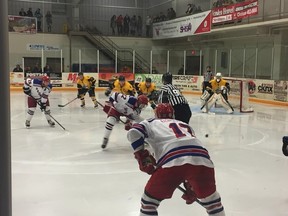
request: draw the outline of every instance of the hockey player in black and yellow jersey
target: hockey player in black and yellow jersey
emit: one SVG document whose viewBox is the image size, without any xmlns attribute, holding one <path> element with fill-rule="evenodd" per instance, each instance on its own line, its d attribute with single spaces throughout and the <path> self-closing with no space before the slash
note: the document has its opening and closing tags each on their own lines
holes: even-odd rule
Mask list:
<svg viewBox="0 0 288 216">
<path fill-rule="evenodd" d="M 120 75 L 119 78 L 112 83 L 111 86 L 108 87 L 105 92 L 105 95 L 108 96 L 110 95 L 112 91 L 122 93 L 122 94 L 134 96 L 135 94 L 135 90 L 133 86 L 127 81 L 126 81 L 124 76 L 122 75 Z"/>
<path fill-rule="evenodd" d="M 146 81 L 140 82 L 137 86 L 137 91 L 138 95 L 142 95 L 142 94 L 147 96 L 151 105 L 152 108 L 154 109 L 156 106 L 155 101 L 159 100 L 158 99 L 158 96 L 159 94 L 157 90 L 156 91 L 156 87 L 155 83 L 152 82 L 151 77 L 150 79 L 149 77 L 144 80 Z"/>
<path fill-rule="evenodd" d="M 228 94 L 230 90 L 230 86 L 228 82 L 224 79 L 223 80 L 222 75 L 221 73 L 217 73 L 215 77 L 215 79 L 211 80 L 206 88 L 206 89 L 201 97 L 200 97 L 202 101 L 202 105 L 201 110 L 204 112 L 208 112 L 213 105 L 217 102 L 223 106 L 227 111 L 230 114 L 234 112 L 234 110 L 230 103 L 228 101 Z"/>
<path fill-rule="evenodd" d="M 85 75 L 81 72 L 78 73 L 77 86 L 78 92 L 77 96 L 81 101 L 81 107 L 85 107 L 85 96 L 88 91 L 89 96 L 93 102 L 94 103 L 94 107 L 97 108 L 98 106 L 97 101 L 95 95 L 95 85 L 96 81 L 95 78 Z"/>
</svg>

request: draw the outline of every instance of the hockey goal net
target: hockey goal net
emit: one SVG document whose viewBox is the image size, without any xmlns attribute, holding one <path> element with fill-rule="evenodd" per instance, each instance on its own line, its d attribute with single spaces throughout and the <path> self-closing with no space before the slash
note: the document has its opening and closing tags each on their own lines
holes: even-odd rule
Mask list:
<svg viewBox="0 0 288 216">
<path fill-rule="evenodd" d="M 240 110 L 240 112 L 249 113 L 247 112 L 252 112 L 254 111 L 249 102 L 249 89 L 248 80 L 233 79 L 229 78 L 231 79 L 225 79 L 230 85 L 230 91 L 228 96 L 228 100 L 234 109 L 235 108 L 236 108 Z"/>
</svg>

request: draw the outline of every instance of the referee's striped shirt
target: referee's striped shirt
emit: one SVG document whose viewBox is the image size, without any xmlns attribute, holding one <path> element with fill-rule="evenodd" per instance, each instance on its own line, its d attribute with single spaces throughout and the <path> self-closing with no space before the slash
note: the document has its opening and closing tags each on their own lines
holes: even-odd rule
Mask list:
<svg viewBox="0 0 288 216">
<path fill-rule="evenodd" d="M 173 85 L 171 84 L 166 84 L 162 86 L 160 90 L 160 94 L 158 99 L 158 103 L 168 103 L 168 102 L 173 106 L 177 105 L 178 104 L 188 104 L 188 102 L 184 96 L 182 94 L 180 90 Z"/>
</svg>

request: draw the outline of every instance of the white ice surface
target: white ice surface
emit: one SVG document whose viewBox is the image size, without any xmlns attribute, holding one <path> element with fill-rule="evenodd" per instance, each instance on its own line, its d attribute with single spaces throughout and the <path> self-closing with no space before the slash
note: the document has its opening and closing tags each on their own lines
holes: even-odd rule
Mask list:
<svg viewBox="0 0 288 216">
<path fill-rule="evenodd" d="M 79 99 L 64 108 L 59 108 L 57 104 L 64 104 L 76 97 L 76 92 L 52 92 L 50 98 L 52 116 L 65 127 L 65 131 L 56 124 L 55 128 L 49 127 L 43 113 L 38 108 L 32 120 L 30 130 L 24 127 L 26 112 L 26 101 L 23 93 L 11 92 L 12 164 L 12 172 L 13 216 L 138 216 L 141 195 L 145 184 L 149 176 L 139 171 L 138 166 L 126 136 L 123 124 L 119 123 L 114 128 L 106 151 L 102 151 L 100 146 L 102 142 L 106 116 L 100 108 L 94 110 L 91 99 L 86 95 L 86 108 L 81 108 Z M 288 112 L 287 107 L 279 107 L 267 105 L 253 104 L 255 113 L 243 114 L 237 111 L 232 115 L 221 113 L 221 110 L 213 110 L 217 113 L 213 115 L 200 113 L 199 96 L 186 95 L 189 101 L 193 114 L 190 124 L 209 151 L 215 165 L 217 186 L 220 193 L 227 216 L 288 216 L 288 158 L 281 154 L 282 136 L 288 135 Z M 176 190 L 172 199 L 163 201 L 159 208 L 159 215 L 166 216 L 206 216 L 205 210 L 196 203 L 187 206 L 181 198 L 182 193 Z M 153 112 L 149 106 L 143 113 L 143 117 L 153 117 Z M 97 97 L 102 104 L 106 99 L 103 92 L 98 92 Z M 206 139 L 205 134 L 210 135 Z"/>
</svg>

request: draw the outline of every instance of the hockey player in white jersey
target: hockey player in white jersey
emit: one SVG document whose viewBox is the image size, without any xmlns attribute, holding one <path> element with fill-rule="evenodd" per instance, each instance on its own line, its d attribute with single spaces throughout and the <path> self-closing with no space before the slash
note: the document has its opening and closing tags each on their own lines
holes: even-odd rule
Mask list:
<svg viewBox="0 0 288 216">
<path fill-rule="evenodd" d="M 23 89 L 24 93 L 28 96 L 27 98 L 28 110 L 25 124 L 26 128 L 30 128 L 30 123 L 35 112 L 37 105 L 39 105 L 42 112 L 43 111 L 44 113 L 46 118 L 49 125 L 53 127 L 55 124 L 51 119 L 49 115 L 50 115 L 50 105 L 48 97 L 51 91 L 52 87 L 50 83 L 50 79 L 47 75 L 42 77 L 36 78 L 27 78 L 24 83 Z"/>
<path fill-rule="evenodd" d="M 103 150 L 107 146 L 109 138 L 116 121 L 120 119 L 120 116 L 125 116 L 127 119 L 125 126 L 125 129 L 128 130 L 131 128 L 132 123 L 131 121 L 135 122 L 139 122 L 143 120 L 140 116 L 141 110 L 147 106 L 148 104 L 148 100 L 147 96 L 143 95 L 138 96 L 138 97 L 122 94 L 123 93 L 114 92 L 109 98 L 109 103 L 105 103 L 104 110 L 108 115 L 106 122 L 104 136 L 102 146 Z"/>
<path fill-rule="evenodd" d="M 156 118 L 144 120 L 139 123 L 134 125 L 128 132 L 127 137 L 131 144 L 134 150 L 134 155 L 138 162 L 140 170 L 152 175 L 145 186 L 144 193 L 141 200 L 140 216 L 158 215 L 157 209 L 162 200 L 171 198 L 173 193 L 180 184 L 183 182 L 186 190 L 182 197 L 189 204 L 193 203 L 197 199 L 206 210 L 209 216 L 226 216 L 223 208 L 220 195 L 216 189 L 214 169 L 214 165 L 210 158 L 208 151 L 203 147 L 201 142 L 195 136 L 193 129 L 186 123 L 174 119 L 173 107 L 169 104 L 160 103 L 155 110 Z M 152 153 L 145 149 L 144 141 L 150 145 Z"/>
</svg>

